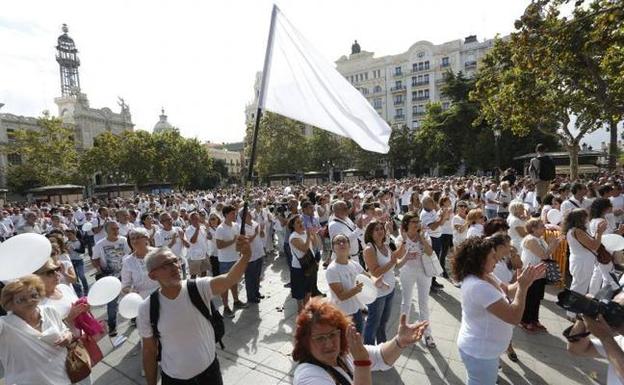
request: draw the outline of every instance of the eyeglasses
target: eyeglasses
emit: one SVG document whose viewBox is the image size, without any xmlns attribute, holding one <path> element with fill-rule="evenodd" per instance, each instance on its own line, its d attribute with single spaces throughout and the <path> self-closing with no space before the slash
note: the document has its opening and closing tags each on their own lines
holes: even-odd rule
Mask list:
<svg viewBox="0 0 624 385">
<path fill-rule="evenodd" d="M 347 239 L 341 238 L 336 240 L 332 243 L 335 245 L 339 245 L 348 244 L 349 242 L 349 240 Z"/>
<path fill-rule="evenodd" d="M 178 265 L 179 263 L 177 259 L 171 259 L 173 260 L 169 260 L 156 268 L 154 269 L 168 268 L 173 266 L 178 267 Z"/>
<path fill-rule="evenodd" d="M 311 336 L 311 340 L 315 343 L 320 345 L 324 344 L 329 341 L 332 341 L 337 338 L 341 335 L 341 329 L 337 329 L 327 334 L 322 334 Z"/>
<path fill-rule="evenodd" d="M 13 302 L 18 305 L 22 305 L 28 301 L 36 301 L 40 300 L 41 296 L 40 295 L 37 291 L 33 290 L 30 295 L 28 295 L 17 297 L 14 298 Z"/>
</svg>

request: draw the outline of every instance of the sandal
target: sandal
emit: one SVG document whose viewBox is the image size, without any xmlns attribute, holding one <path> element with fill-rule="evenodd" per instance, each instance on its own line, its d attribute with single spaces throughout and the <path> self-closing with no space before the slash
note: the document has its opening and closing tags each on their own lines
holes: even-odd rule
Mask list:
<svg viewBox="0 0 624 385">
<path fill-rule="evenodd" d="M 428 335 L 426 336 L 425 337 L 425 345 L 427 348 L 434 349 L 436 348 L 436 344 L 432 336 Z"/>
<path fill-rule="evenodd" d="M 533 324 L 521 323 L 518 325 L 526 332 L 530 334 L 534 334 L 538 332 L 538 328 Z"/>
<path fill-rule="evenodd" d="M 539 330 L 537 331 L 542 331 L 547 333 L 548 331 L 546 327 L 539 322 L 535 322 L 533 325 Z"/>
</svg>

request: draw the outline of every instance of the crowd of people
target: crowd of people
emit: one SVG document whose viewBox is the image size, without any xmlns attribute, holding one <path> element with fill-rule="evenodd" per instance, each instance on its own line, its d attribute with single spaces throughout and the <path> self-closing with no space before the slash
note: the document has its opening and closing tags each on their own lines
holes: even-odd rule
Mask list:
<svg viewBox="0 0 624 385">
<path fill-rule="evenodd" d="M 285 259 L 288 271 L 286 283 L 298 308 L 293 356 L 298 365 L 294 375 L 294 384 L 371 384 L 371 370 L 389 369 L 405 348 L 419 341 L 428 349 L 436 349 L 435 328 L 430 319 L 428 299 L 449 285 L 460 286 L 462 314 L 457 346 L 467 371 L 468 384 L 496 384 L 500 355 L 519 361 L 511 340 L 515 325 L 530 334 L 548 333 L 539 316 L 546 285 L 570 281 L 570 290 L 583 295 L 596 295 L 603 288 L 619 290 L 617 257 L 608 263 L 599 263 L 597 256 L 603 234 L 624 234 L 624 179 L 617 175 L 606 175 L 587 180 L 572 181 L 539 171 L 547 162 L 539 150 L 529 177 L 520 177 L 512 169 L 497 177 L 459 177 L 388 179 L 306 186 L 256 187 L 247 192 L 237 189 L 151 195 L 142 193 L 130 198 L 93 199 L 72 204 L 7 202 L 0 213 L 0 235 L 3 240 L 24 232 L 46 235 L 53 246 L 49 261 L 31 275 L 3 284 L 1 305 L 8 314 L 0 319 L 0 357 L 8 384 L 70 384 L 64 370 L 65 346 L 82 333 L 75 320 L 89 311 L 89 305 L 78 299 L 89 292 L 88 268 L 93 268 L 97 279 L 108 276 L 119 277 L 123 294 L 138 293 L 144 300 L 133 323 L 142 339 L 143 369 L 147 384 L 156 385 L 159 365 L 162 384 L 223 383 L 215 350 L 222 336 L 222 316 L 230 318 L 263 301 L 262 273 L 267 256 Z M 607 324 L 603 318 L 591 319 L 569 311 L 566 315 L 572 323 L 571 353 L 607 357 L 610 363 L 609 384 L 623 383 L 624 367 L 620 329 Z M 118 300 L 107 303 L 107 333 L 112 337 L 117 336 Z M 363 282 L 356 277 L 362 274 L 373 282 L 377 295 L 371 303 L 361 301 Z M 388 321 L 393 313 L 400 313 L 398 333 L 389 339 Z M 553 256 L 562 249 L 567 250 L 567 267 L 559 268 Z M 322 273 L 330 288 L 323 294 L 316 283 Z M 392 307 L 397 285 L 401 294 L 400 309 Z M 553 222 L 550 210 L 559 210 L 562 220 Z M 244 276 L 244 296 L 238 290 Z M 551 278 L 557 269 L 564 276 Z"/>
</svg>

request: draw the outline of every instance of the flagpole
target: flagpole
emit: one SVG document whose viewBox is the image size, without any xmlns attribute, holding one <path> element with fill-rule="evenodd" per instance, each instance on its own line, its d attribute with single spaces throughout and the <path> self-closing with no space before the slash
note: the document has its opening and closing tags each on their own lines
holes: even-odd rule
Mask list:
<svg viewBox="0 0 624 385">
<path fill-rule="evenodd" d="M 248 169 L 248 174 L 246 183 L 246 187 L 243 212 L 242 214 L 240 235 L 245 235 L 245 221 L 249 209 L 248 204 L 250 188 L 253 184 L 254 180 L 253 179 L 254 173 L 253 173 L 257 149 L 257 141 L 260 122 L 264 105 L 265 90 L 266 82 L 270 69 L 270 63 L 273 46 L 273 42 L 276 14 L 277 16 L 278 7 L 274 4 L 272 9 L 270 25 L 261 80 L 256 114 L 252 140 L 252 145 Z"/>
</svg>

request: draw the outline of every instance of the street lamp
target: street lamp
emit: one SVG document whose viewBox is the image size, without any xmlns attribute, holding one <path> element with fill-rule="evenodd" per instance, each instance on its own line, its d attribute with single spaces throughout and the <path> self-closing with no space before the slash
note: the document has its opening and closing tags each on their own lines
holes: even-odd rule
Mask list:
<svg viewBox="0 0 624 385">
<path fill-rule="evenodd" d="M 500 170 L 500 156 L 499 141 L 502 134 L 501 130 L 498 128 L 494 128 L 493 131 L 495 142 L 495 148 L 496 168 L 498 170 Z"/>
</svg>

